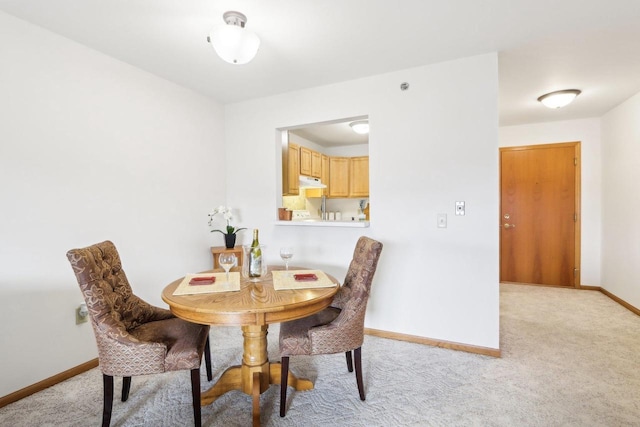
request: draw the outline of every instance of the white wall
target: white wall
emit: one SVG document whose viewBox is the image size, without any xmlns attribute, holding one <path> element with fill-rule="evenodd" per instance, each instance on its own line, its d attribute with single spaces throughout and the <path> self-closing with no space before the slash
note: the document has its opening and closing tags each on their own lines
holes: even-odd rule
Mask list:
<svg viewBox="0 0 640 427">
<path fill-rule="evenodd" d="M 640 308 L 640 230 L 638 215 L 640 211 L 640 201 L 638 187 L 640 179 L 640 92 L 602 117 L 603 163 L 603 206 L 602 273 L 602 287 L 635 307 Z"/>
<path fill-rule="evenodd" d="M 160 299 L 161 288 L 186 272 L 211 268 L 210 245 L 215 242 L 206 225 L 208 210 L 225 197 L 225 174 L 220 157 L 224 157 L 223 109 L 211 100 L 0 12 L 0 58 L 0 204 L 0 343 L 0 397 L 85 362 L 98 356 L 90 324 L 75 325 L 75 308 L 83 300 L 65 254 L 67 250 L 110 239 L 118 246 L 130 282 L 137 294 L 154 304 L 166 306 Z"/>
<path fill-rule="evenodd" d="M 261 243 L 268 245 L 267 258 L 278 263 L 278 248 L 284 244 L 296 247 L 293 264 L 324 267 L 338 277 L 344 277 L 357 238 L 364 234 L 380 240 L 385 244 L 374 284 L 366 324 L 372 328 L 492 348 L 499 348 L 498 235 L 496 224 L 498 201 L 497 54 L 490 54 L 422 67 L 225 106 L 225 126 L 229 174 L 227 202 L 242 211 L 243 226 L 261 229 Z M 280 142 L 275 129 L 364 115 L 369 115 L 370 195 L 372 219 L 371 228 L 274 227 L 280 184 Z M 467 201 L 467 216 L 454 217 L 455 200 Z M 436 228 L 436 214 L 448 213 L 448 229 Z M 411 83 L 408 92 L 398 89 L 402 81 Z M 250 241 L 250 233 L 244 233 L 244 241 Z"/>
<path fill-rule="evenodd" d="M 601 139 L 600 118 L 586 119 L 501 127 L 499 130 L 501 147 L 532 145 L 581 141 L 581 234 L 581 284 L 591 286 L 601 286 L 601 227 L 602 219 L 601 212 L 602 208 L 601 191 Z"/>
</svg>

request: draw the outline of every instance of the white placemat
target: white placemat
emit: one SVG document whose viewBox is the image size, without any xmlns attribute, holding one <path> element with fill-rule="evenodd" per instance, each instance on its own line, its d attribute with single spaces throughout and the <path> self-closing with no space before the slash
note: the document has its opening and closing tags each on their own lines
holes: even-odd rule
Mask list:
<svg viewBox="0 0 640 427">
<path fill-rule="evenodd" d="M 229 272 L 229 283 L 226 283 L 226 273 L 222 273 L 207 273 L 187 274 L 185 277 L 173 293 L 173 295 L 184 295 L 209 293 L 239 291 L 240 289 L 240 273 L 236 272 Z M 191 279 L 195 278 L 212 277 L 212 276 L 216 278 L 214 284 L 190 284 Z"/>
<path fill-rule="evenodd" d="M 337 284 L 331 281 L 325 273 L 319 270 L 291 270 L 287 271 L 281 270 L 275 270 L 271 272 L 273 277 L 273 285 L 275 290 L 290 290 L 314 288 L 321 288 L 338 286 Z M 317 276 L 317 280 L 302 281 L 296 281 L 294 275 L 297 274 L 314 274 Z"/>
</svg>

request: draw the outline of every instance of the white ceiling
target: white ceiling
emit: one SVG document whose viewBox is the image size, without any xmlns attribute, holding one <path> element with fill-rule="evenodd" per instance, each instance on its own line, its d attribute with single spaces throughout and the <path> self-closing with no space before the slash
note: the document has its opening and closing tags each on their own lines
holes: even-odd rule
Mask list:
<svg viewBox="0 0 640 427">
<path fill-rule="evenodd" d="M 43 27 L 130 64 L 212 97 L 222 103 L 229 103 L 353 79 L 495 51 L 499 52 L 499 100 L 500 126 L 600 116 L 640 90 L 640 0 L 399 0 L 392 2 L 385 0 L 218 0 L 0 0 L 0 10 Z M 256 58 L 249 64 L 237 66 L 222 62 L 206 41 L 207 34 L 217 25 L 223 25 L 222 14 L 228 10 L 237 10 L 248 16 L 247 26 L 258 34 L 262 42 Z M 577 87 L 583 91 L 574 103 L 562 110 L 548 110 L 535 100 L 548 91 Z"/>
<path fill-rule="evenodd" d="M 366 117 L 360 117 L 346 120 L 340 120 L 336 122 L 324 123 L 319 123 L 302 126 L 288 131 L 324 147 L 331 147 L 355 145 L 368 144 L 368 134 L 357 134 L 350 128 L 350 123 L 356 120 L 366 120 Z"/>
</svg>

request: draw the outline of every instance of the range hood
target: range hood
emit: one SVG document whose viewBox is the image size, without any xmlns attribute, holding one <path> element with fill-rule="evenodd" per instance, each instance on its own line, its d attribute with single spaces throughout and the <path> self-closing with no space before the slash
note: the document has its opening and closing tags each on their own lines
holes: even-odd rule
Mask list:
<svg viewBox="0 0 640 427">
<path fill-rule="evenodd" d="M 325 185 L 321 182 L 319 178 L 310 177 L 301 175 L 299 177 L 299 187 L 302 188 L 326 188 L 326 185 Z"/>
</svg>

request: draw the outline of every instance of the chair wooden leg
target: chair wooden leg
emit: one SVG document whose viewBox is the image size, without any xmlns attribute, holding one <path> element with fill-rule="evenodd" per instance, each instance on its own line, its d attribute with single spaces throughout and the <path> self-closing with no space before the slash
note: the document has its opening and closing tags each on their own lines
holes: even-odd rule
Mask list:
<svg viewBox="0 0 640 427">
<path fill-rule="evenodd" d="M 131 383 L 131 377 L 129 376 L 127 377 L 123 377 L 122 390 L 121 401 L 123 402 L 127 401 L 129 395 Z"/>
<path fill-rule="evenodd" d="M 281 359 L 281 379 L 280 384 L 281 388 L 280 405 L 280 417 L 284 417 L 286 413 L 286 401 L 288 381 L 289 357 L 283 356 Z"/>
<path fill-rule="evenodd" d="M 352 354 L 350 350 L 345 353 L 346 357 L 347 366 L 348 368 L 348 372 L 353 372 L 353 369 Z"/>
<path fill-rule="evenodd" d="M 201 427 L 201 402 L 200 379 L 200 369 L 196 368 L 191 370 L 191 378 L 193 414 L 194 414 L 194 423 L 195 427 Z"/>
<path fill-rule="evenodd" d="M 363 402 L 365 399 L 365 394 L 363 384 L 362 372 L 361 353 L 361 347 L 359 347 L 354 350 L 355 367 L 356 373 L 356 377 L 360 398 Z"/>
<path fill-rule="evenodd" d="M 113 397 L 113 376 L 103 374 L 104 397 L 103 412 L 102 423 L 102 427 L 109 427 L 112 413 Z"/>
<path fill-rule="evenodd" d="M 205 354 L 204 353 L 205 359 L 205 363 L 208 381 L 212 381 L 212 378 L 211 355 L 210 348 L 209 337 L 207 337 L 204 350 Z"/>
</svg>

